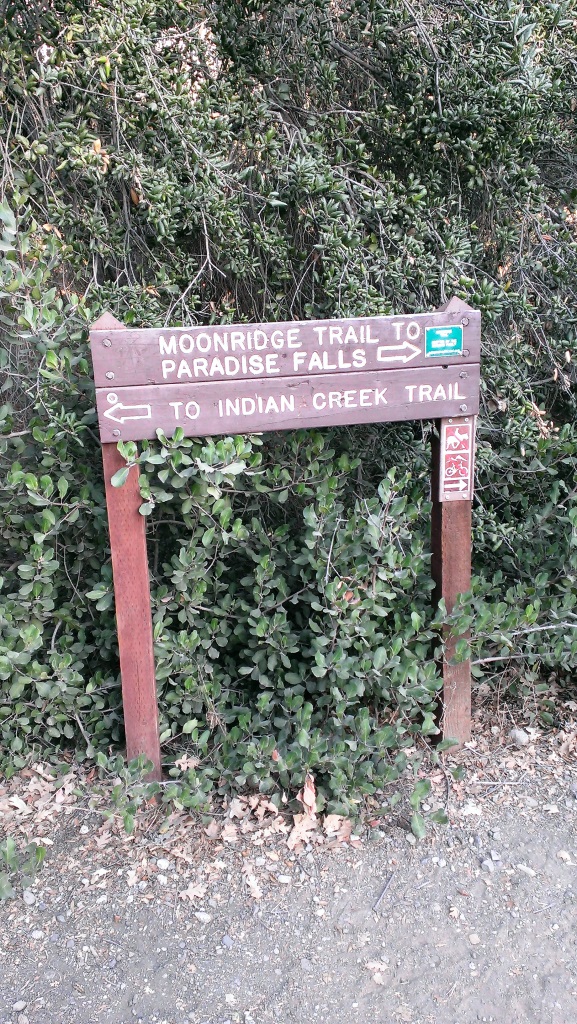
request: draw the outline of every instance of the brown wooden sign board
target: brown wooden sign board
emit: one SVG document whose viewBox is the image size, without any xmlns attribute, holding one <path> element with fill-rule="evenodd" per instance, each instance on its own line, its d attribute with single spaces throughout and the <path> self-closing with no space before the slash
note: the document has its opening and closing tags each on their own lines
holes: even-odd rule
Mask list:
<svg viewBox="0 0 577 1024">
<path fill-rule="evenodd" d="M 437 593 L 450 611 L 458 593 L 469 590 L 471 566 L 471 505 L 473 489 L 475 420 L 479 407 L 480 314 L 455 298 L 441 311 L 414 315 L 254 325 L 129 329 L 106 313 L 91 327 L 90 338 L 96 386 L 96 400 L 103 455 L 111 543 L 128 758 L 144 754 L 154 763 L 153 777 L 161 777 L 149 585 L 145 541 L 145 520 L 138 512 L 141 501 L 135 473 L 123 488 L 111 488 L 109 479 L 122 463 L 115 443 L 154 438 L 159 430 L 170 437 L 179 426 L 187 437 L 340 425 L 434 419 L 439 427 L 433 450 L 432 489 L 432 564 Z M 470 737 L 470 663 L 452 664 L 451 659 L 458 637 L 445 635 L 442 735 L 463 742 Z"/>
<path fill-rule="evenodd" d="M 233 434 L 313 427 L 447 417 L 478 413 L 479 391 L 479 365 L 461 364 L 457 366 L 394 370 L 369 373 L 352 373 L 303 378 L 296 377 L 253 381 L 244 380 L 194 384 L 171 384 L 116 388 L 97 388 L 96 397 L 102 442 L 155 438 L 158 427 L 169 437 L 181 426 L 187 436 Z"/>
<path fill-rule="evenodd" d="M 248 379 L 252 380 L 361 372 L 379 372 L 387 370 L 480 362 L 480 314 L 476 311 L 455 309 L 415 315 L 268 324 L 242 324 L 204 327 L 127 329 L 120 325 L 112 333 L 97 322 L 91 330 L 91 345 L 96 387 L 115 387 L 217 382 Z"/>
</svg>

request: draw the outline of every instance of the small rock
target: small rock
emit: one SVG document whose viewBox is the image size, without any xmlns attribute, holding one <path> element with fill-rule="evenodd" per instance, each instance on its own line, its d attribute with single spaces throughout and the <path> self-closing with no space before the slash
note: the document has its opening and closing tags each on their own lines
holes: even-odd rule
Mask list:
<svg viewBox="0 0 577 1024">
<path fill-rule="evenodd" d="M 27 906 L 31 906 L 35 904 L 36 898 L 34 894 L 31 890 L 27 889 L 23 891 L 23 900 Z"/>
<path fill-rule="evenodd" d="M 29 1024 L 29 1019 L 26 1015 L 22 1013 L 18 1015 L 17 1020 L 17 1024 Z"/>
<path fill-rule="evenodd" d="M 536 873 L 533 869 L 524 864 L 517 864 L 517 869 L 525 873 L 530 877 L 535 877 Z"/>
<path fill-rule="evenodd" d="M 469 940 L 471 944 L 472 945 L 478 945 L 481 941 L 479 937 L 476 933 L 473 933 L 469 935 Z"/>
<path fill-rule="evenodd" d="M 301 958 L 300 965 L 303 970 L 309 972 L 313 970 L 313 965 L 311 961 L 305 958 Z"/>
<path fill-rule="evenodd" d="M 566 851 L 562 850 L 557 853 L 557 858 L 565 862 L 566 863 L 570 863 L 571 858 L 569 853 Z"/>
<path fill-rule="evenodd" d="M 44 938 L 44 932 L 40 930 L 35 930 L 31 933 L 31 937 L 36 940 L 40 940 L 40 939 Z"/>
<path fill-rule="evenodd" d="M 490 854 L 492 861 L 497 862 L 501 860 L 501 855 L 496 851 L 491 849 Z"/>
<path fill-rule="evenodd" d="M 539 806 L 538 800 L 532 797 L 528 796 L 525 799 L 525 806 L 531 809 L 535 808 Z"/>
<path fill-rule="evenodd" d="M 165 858 L 159 858 L 156 862 L 157 867 L 162 871 L 166 871 L 169 870 L 171 865 L 169 860 Z"/>
<path fill-rule="evenodd" d="M 490 873 L 494 872 L 494 866 L 491 860 L 484 859 L 481 864 L 482 869 Z"/>
<path fill-rule="evenodd" d="M 513 728 L 509 733 L 509 737 L 515 746 L 520 748 L 528 745 L 530 741 L 530 738 L 528 734 L 525 730 L 518 728 Z"/>
<path fill-rule="evenodd" d="M 194 915 L 199 922 L 203 924 L 209 923 L 212 919 L 212 915 L 202 911 L 194 912 Z"/>
<path fill-rule="evenodd" d="M 286 875 L 278 875 L 277 878 L 278 882 L 282 884 L 290 884 L 292 880 L 290 876 Z"/>
<path fill-rule="evenodd" d="M 166 875 L 162 874 L 158 874 L 156 877 L 156 880 L 159 885 L 166 886 L 168 882 L 168 879 Z"/>
<path fill-rule="evenodd" d="M 405 837 L 407 842 L 412 846 L 416 845 L 416 838 L 413 834 L 409 833 L 406 833 Z"/>
<path fill-rule="evenodd" d="M 80 834 L 84 835 L 88 834 L 89 830 L 88 826 L 84 825 L 82 825 L 79 830 Z"/>
<path fill-rule="evenodd" d="M 13 1011 L 18 1012 L 22 1011 L 26 1008 L 27 1004 L 27 1002 L 23 1000 L 20 1000 L 13 1004 L 12 1009 Z"/>
<path fill-rule="evenodd" d="M 577 781 L 570 783 L 570 791 L 575 798 L 577 799 Z"/>
<path fill-rule="evenodd" d="M 228 935 L 224 935 L 222 939 L 222 945 L 229 949 L 233 947 L 234 945 L 234 940 Z"/>
</svg>

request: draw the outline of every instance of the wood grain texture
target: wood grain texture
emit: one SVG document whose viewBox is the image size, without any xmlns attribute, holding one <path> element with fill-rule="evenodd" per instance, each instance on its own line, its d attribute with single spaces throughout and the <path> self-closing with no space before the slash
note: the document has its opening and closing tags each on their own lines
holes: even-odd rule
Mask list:
<svg viewBox="0 0 577 1024">
<path fill-rule="evenodd" d="M 152 779 L 161 780 L 161 770 L 158 719 L 148 565 L 145 530 L 147 521 L 138 512 L 142 499 L 139 492 L 137 468 L 132 469 L 125 484 L 119 488 L 112 487 L 110 480 L 114 473 L 125 465 L 125 461 L 118 452 L 115 444 L 104 444 L 102 451 L 111 549 L 125 729 L 128 761 L 143 753 L 153 764 Z"/>
<path fill-rule="evenodd" d="M 397 369 L 380 372 L 260 380 L 142 386 L 121 388 L 98 388 L 96 394 L 100 433 L 103 442 L 154 438 L 159 427 L 170 437 L 177 427 L 182 427 L 186 436 L 204 436 L 328 426 L 457 416 L 476 413 L 479 406 L 480 369 L 478 364 L 462 364 L 458 366 L 431 366 L 413 369 Z"/>
<path fill-rule="evenodd" d="M 264 324 L 213 325 L 201 327 L 127 329 L 106 313 L 91 327 L 90 338 L 96 387 L 113 386 L 117 388 L 138 385 L 249 379 L 346 372 L 352 370 L 379 371 L 396 368 L 480 362 L 480 313 L 453 299 L 446 310 L 407 316 L 369 317 L 340 320 L 307 321 Z M 463 350 L 445 355 L 427 354 L 425 344 L 427 328 L 455 325 L 463 330 Z"/>
<path fill-rule="evenodd" d="M 432 489 L 433 503 L 431 524 L 432 556 L 431 568 L 435 584 L 434 599 L 436 603 L 443 597 L 448 612 L 453 609 L 458 594 L 469 591 L 471 584 L 471 534 L 472 506 L 469 500 L 445 502 L 439 501 L 440 461 L 440 446 L 439 437 L 435 436 L 433 441 L 432 462 Z M 461 745 L 471 738 L 471 669 L 469 660 L 456 664 L 451 664 L 457 642 L 462 637 L 453 635 L 447 628 L 443 636 L 445 644 L 445 654 L 442 666 L 443 682 L 443 705 L 441 725 L 443 739 L 455 739 Z M 442 426 L 438 423 L 439 435 Z"/>
</svg>

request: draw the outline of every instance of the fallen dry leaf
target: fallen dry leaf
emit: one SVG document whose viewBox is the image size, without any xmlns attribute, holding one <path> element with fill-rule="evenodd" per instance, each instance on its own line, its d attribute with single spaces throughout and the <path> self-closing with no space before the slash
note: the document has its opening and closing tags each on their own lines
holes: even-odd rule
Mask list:
<svg viewBox="0 0 577 1024">
<path fill-rule="evenodd" d="M 223 827 L 221 835 L 221 839 L 225 842 L 230 843 L 236 843 L 238 840 L 238 831 L 236 826 L 232 823 L 228 823 Z"/>
<path fill-rule="evenodd" d="M 220 832 L 220 828 L 218 823 L 214 818 L 209 824 L 204 830 L 204 831 L 208 838 L 213 839 L 218 838 Z"/>
<path fill-rule="evenodd" d="M 313 774 L 307 773 L 303 787 L 297 795 L 297 800 L 302 803 L 306 815 L 314 816 L 316 812 L 316 792 Z"/>
<path fill-rule="evenodd" d="M 300 815 L 295 815 L 294 821 L 294 825 L 287 839 L 287 845 L 290 850 L 294 850 L 298 845 L 307 842 L 310 837 L 310 833 L 316 829 L 317 825 L 317 818 L 314 816 L 304 814 Z"/>
<path fill-rule="evenodd" d="M 197 767 L 200 762 L 199 758 L 194 756 L 184 755 L 175 761 L 175 766 L 177 767 L 182 771 L 186 771 L 193 768 Z"/>
<path fill-rule="evenodd" d="M 194 884 L 191 882 L 187 888 L 179 892 L 179 898 L 184 899 L 188 899 L 191 901 L 203 898 L 207 890 L 208 886 L 204 883 L 198 883 Z"/>
</svg>

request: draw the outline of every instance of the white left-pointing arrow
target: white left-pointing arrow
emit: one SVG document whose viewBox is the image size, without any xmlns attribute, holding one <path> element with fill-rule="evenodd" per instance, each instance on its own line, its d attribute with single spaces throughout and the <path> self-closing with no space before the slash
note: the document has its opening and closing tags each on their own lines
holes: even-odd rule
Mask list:
<svg viewBox="0 0 577 1024">
<path fill-rule="evenodd" d="M 151 418 L 152 412 L 150 405 L 137 405 L 131 406 L 117 403 L 110 408 L 104 411 L 104 416 L 112 420 L 121 424 L 128 420 Z"/>
<path fill-rule="evenodd" d="M 382 362 L 402 362 L 406 363 L 422 353 L 422 349 L 406 340 L 402 344 L 381 346 L 377 349 L 377 361 Z"/>
</svg>

